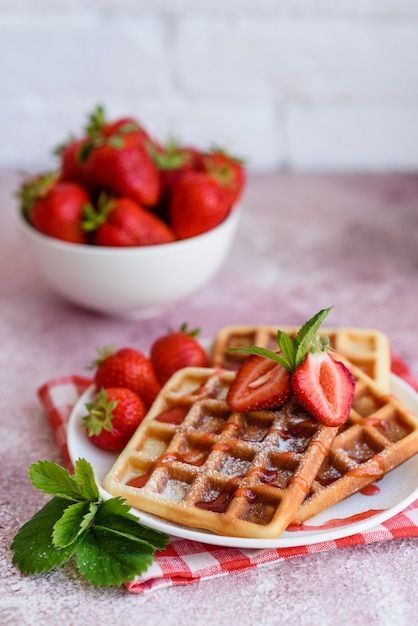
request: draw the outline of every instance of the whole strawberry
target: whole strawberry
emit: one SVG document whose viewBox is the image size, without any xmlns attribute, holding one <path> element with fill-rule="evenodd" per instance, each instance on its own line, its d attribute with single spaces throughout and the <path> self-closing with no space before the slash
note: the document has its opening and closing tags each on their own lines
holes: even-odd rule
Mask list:
<svg viewBox="0 0 418 626">
<path fill-rule="evenodd" d="M 86 429 L 90 441 L 102 449 L 110 451 L 121 451 L 125 446 L 146 414 L 146 406 L 136 393 L 126 388 L 114 387 L 100 390 L 92 403 L 86 403 L 88 413 L 82 420 L 83 425 Z"/>
<path fill-rule="evenodd" d="M 168 225 L 152 212 L 144 208 L 131 199 L 126 197 L 108 198 L 102 195 L 98 200 L 99 209 L 97 214 L 90 212 L 83 225 L 86 230 L 93 230 L 92 243 L 96 245 L 121 247 L 128 246 L 141 246 L 161 244 L 174 241 L 174 234 Z"/>
<path fill-rule="evenodd" d="M 157 378 L 150 360 L 141 352 L 132 348 L 126 348 L 122 348 L 114 352 L 110 349 L 99 351 L 99 358 L 93 362 L 90 368 L 95 369 L 94 378 L 94 382 L 97 389 L 112 387 L 124 387 L 129 389 L 136 393 L 142 400 L 148 409 L 160 391 L 161 386 Z"/>
<path fill-rule="evenodd" d="M 193 237 L 211 230 L 225 220 L 232 208 L 232 203 L 230 195 L 218 176 L 205 172 L 197 172 L 191 171 L 184 174 L 176 183 L 173 188 L 170 204 L 170 223 L 177 238 L 182 239 Z"/>
<path fill-rule="evenodd" d="M 112 193 L 130 198 L 146 207 L 155 205 L 159 199 L 161 188 L 160 178 L 157 169 L 148 152 L 146 145 L 134 135 L 118 132 L 95 143 L 88 154 L 86 162 L 86 173 L 90 184 L 97 191 L 105 190 Z"/>
<path fill-rule="evenodd" d="M 60 163 L 60 176 L 61 180 L 77 182 L 88 190 L 88 179 L 86 173 L 86 167 L 84 155 L 84 151 L 88 149 L 89 139 L 85 137 L 79 139 L 71 140 L 65 144 L 57 148 L 54 152 L 59 155 Z"/>
<path fill-rule="evenodd" d="M 23 183 L 18 193 L 21 203 L 21 209 L 30 224 L 37 230 L 45 235 L 68 242 L 84 244 L 88 242 L 88 236 L 81 226 L 85 210 L 91 206 L 89 194 L 78 183 L 67 181 L 60 181 L 56 172 L 31 178 Z"/>
<path fill-rule="evenodd" d="M 178 331 L 174 332 L 170 330 L 167 334 L 159 338 L 152 344 L 150 352 L 150 359 L 159 382 L 163 385 L 178 370 L 188 366 L 201 367 L 206 367 L 208 364 L 208 357 L 206 352 L 196 338 L 199 333 L 199 328 L 192 331 L 187 331 L 187 325 L 183 324 Z"/>
<path fill-rule="evenodd" d="M 240 198 L 244 189 L 246 181 L 246 173 L 243 161 L 240 159 L 219 148 L 215 148 L 209 152 L 202 154 L 199 162 L 200 169 L 216 175 L 222 179 L 223 186 L 227 189 L 231 196 L 232 203 L 235 204 Z"/>
<path fill-rule="evenodd" d="M 150 144 L 148 146 L 152 158 L 160 174 L 161 182 L 161 194 L 158 203 L 153 209 L 156 213 L 162 217 L 165 221 L 169 221 L 169 206 L 171 198 L 172 190 L 176 182 L 182 177 L 184 173 L 197 170 L 201 163 L 200 158 L 200 152 L 195 148 L 191 146 L 185 146 L 181 144 L 174 139 L 170 139 L 166 144 L 156 147 Z"/>
</svg>

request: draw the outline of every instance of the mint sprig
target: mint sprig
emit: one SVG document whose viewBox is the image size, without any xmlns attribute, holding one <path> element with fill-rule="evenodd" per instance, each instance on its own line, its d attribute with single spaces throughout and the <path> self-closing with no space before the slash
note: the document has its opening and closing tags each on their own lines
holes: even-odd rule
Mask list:
<svg viewBox="0 0 418 626">
<path fill-rule="evenodd" d="M 10 547 L 14 551 L 13 562 L 22 573 L 29 574 L 48 571 L 65 563 L 75 554 L 77 568 L 86 580 L 96 586 L 118 586 L 147 570 L 154 558 L 155 551 L 164 548 L 168 542 L 168 536 L 145 526 L 130 512 L 125 500 L 119 497 L 103 500 L 95 483 L 93 469 L 85 459 L 77 459 L 74 475 L 54 462 L 40 461 L 29 467 L 29 476 L 32 484 L 43 492 L 54 496 L 45 506 L 20 528 Z"/>
<path fill-rule="evenodd" d="M 318 336 L 318 330 L 329 313 L 332 307 L 321 310 L 317 313 L 301 327 L 295 337 L 291 337 L 285 332 L 281 330 L 277 330 L 277 341 L 280 352 L 278 353 L 263 347 L 255 346 L 247 346 L 239 348 L 229 348 L 228 351 L 262 356 L 270 359 L 278 363 L 291 373 L 304 362 L 308 351 L 323 350 L 327 348 L 329 341 L 327 337 L 323 337 L 321 341 Z"/>
</svg>

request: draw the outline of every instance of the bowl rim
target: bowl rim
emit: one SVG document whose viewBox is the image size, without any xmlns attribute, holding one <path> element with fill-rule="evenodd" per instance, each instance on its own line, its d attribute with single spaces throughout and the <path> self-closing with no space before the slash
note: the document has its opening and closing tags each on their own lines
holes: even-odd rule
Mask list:
<svg viewBox="0 0 418 626">
<path fill-rule="evenodd" d="M 167 251 L 174 250 L 180 251 L 187 248 L 196 246 L 199 242 L 203 242 L 214 237 L 229 227 L 231 223 L 237 221 L 242 208 L 239 202 L 234 205 L 226 218 L 217 226 L 201 234 L 189 238 L 166 243 L 140 246 L 97 246 L 90 244 L 82 244 L 63 241 L 37 231 L 25 218 L 20 209 L 17 210 L 17 221 L 20 228 L 26 232 L 32 238 L 48 246 L 65 251 L 79 252 L 80 254 L 100 256 L 105 254 L 116 255 L 134 255 L 141 251 L 145 253 L 157 253 L 163 249 Z"/>
</svg>

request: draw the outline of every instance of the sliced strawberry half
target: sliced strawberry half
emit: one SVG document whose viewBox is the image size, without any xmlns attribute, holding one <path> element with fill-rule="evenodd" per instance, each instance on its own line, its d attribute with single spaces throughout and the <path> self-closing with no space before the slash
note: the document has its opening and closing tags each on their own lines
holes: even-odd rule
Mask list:
<svg viewBox="0 0 418 626">
<path fill-rule="evenodd" d="M 354 378 L 343 363 L 334 359 L 328 352 L 320 351 L 318 352 L 309 352 L 301 365 L 296 368 L 292 375 L 291 388 L 300 403 L 319 421 L 329 426 L 339 426 L 347 420 L 353 399 L 355 384 Z"/>
<path fill-rule="evenodd" d="M 290 373 L 279 363 L 259 355 L 250 355 L 243 362 L 228 392 L 226 400 L 229 406 L 236 411 L 249 411 L 263 409 L 275 408 L 283 404 L 289 399 L 291 391 L 290 380 Z"/>
</svg>

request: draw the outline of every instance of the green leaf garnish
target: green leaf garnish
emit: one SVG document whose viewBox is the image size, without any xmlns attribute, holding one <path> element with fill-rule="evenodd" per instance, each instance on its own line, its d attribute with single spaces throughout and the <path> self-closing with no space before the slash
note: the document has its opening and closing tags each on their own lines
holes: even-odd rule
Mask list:
<svg viewBox="0 0 418 626">
<path fill-rule="evenodd" d="M 332 307 L 320 311 L 301 327 L 294 341 L 296 348 L 295 363 L 296 367 L 303 363 L 307 353 L 312 349 L 312 346 L 317 347 L 314 341 L 317 335 L 318 330 L 329 313 Z"/>
<path fill-rule="evenodd" d="M 120 585 L 145 571 L 153 561 L 156 550 L 162 549 L 168 544 L 168 535 L 145 527 L 131 512 L 123 498 L 102 499 L 97 488 L 92 467 L 84 458 L 76 461 L 74 475 L 55 463 L 48 461 L 40 461 L 30 466 L 29 476 L 34 486 L 46 493 L 54 495 L 53 499 L 20 528 L 10 547 L 14 551 L 13 562 L 24 573 L 38 573 L 50 570 L 65 563 L 75 554 L 77 567 L 86 580 L 96 586 Z"/>
<path fill-rule="evenodd" d="M 84 500 L 85 497 L 76 480 L 69 472 L 62 467 L 50 461 L 39 461 L 38 463 L 32 464 L 29 468 L 29 476 L 32 483 L 36 488 L 47 494 L 51 494 L 63 498 L 76 501 Z"/>
<path fill-rule="evenodd" d="M 68 506 L 59 520 L 54 524 L 52 537 L 53 545 L 59 548 L 66 547 L 73 543 L 78 537 L 93 521 L 98 505 L 86 501 L 84 502 L 77 502 Z"/>
<path fill-rule="evenodd" d="M 96 586 L 120 586 L 123 582 L 132 580 L 136 575 L 145 572 L 153 560 L 153 552 L 151 548 L 145 551 L 141 549 L 141 543 L 99 526 L 92 526 L 85 534 L 77 549 L 76 560 L 78 568 L 87 580 Z"/>
<path fill-rule="evenodd" d="M 97 501 L 99 498 L 99 492 L 90 464 L 84 459 L 78 459 L 75 464 L 74 479 L 79 486 L 86 499 L 90 501 Z"/>
<path fill-rule="evenodd" d="M 299 330 L 296 337 L 292 338 L 285 332 L 281 330 L 277 330 L 277 339 L 278 347 L 280 352 L 276 352 L 259 346 L 247 346 L 239 348 L 229 348 L 228 351 L 262 356 L 270 359 L 280 364 L 291 373 L 304 361 L 309 351 L 323 350 L 328 348 L 329 339 L 325 337 L 320 340 L 318 336 L 318 330 L 329 313 L 332 307 L 320 311 L 304 324 Z"/>
<path fill-rule="evenodd" d="M 22 526 L 11 544 L 11 548 L 15 553 L 13 557 L 13 563 L 17 565 L 22 573 L 31 574 L 50 570 L 66 562 L 74 552 L 74 546 L 68 546 L 62 549 L 54 547 L 52 537 L 54 524 L 63 514 L 68 504 L 68 499 L 54 498 Z"/>
<path fill-rule="evenodd" d="M 277 339 L 278 345 L 283 355 L 283 359 L 285 360 L 285 368 L 289 371 L 293 371 L 296 366 L 296 356 L 294 346 L 294 341 L 286 332 L 279 330 L 277 332 Z"/>
<path fill-rule="evenodd" d="M 160 532 L 156 531 L 145 526 L 139 522 L 137 517 L 130 513 L 130 508 L 122 497 L 116 497 L 105 501 L 96 516 L 96 524 L 109 528 L 116 532 L 137 540 L 144 541 L 158 549 L 162 549 L 167 545 L 166 536 Z"/>
</svg>

